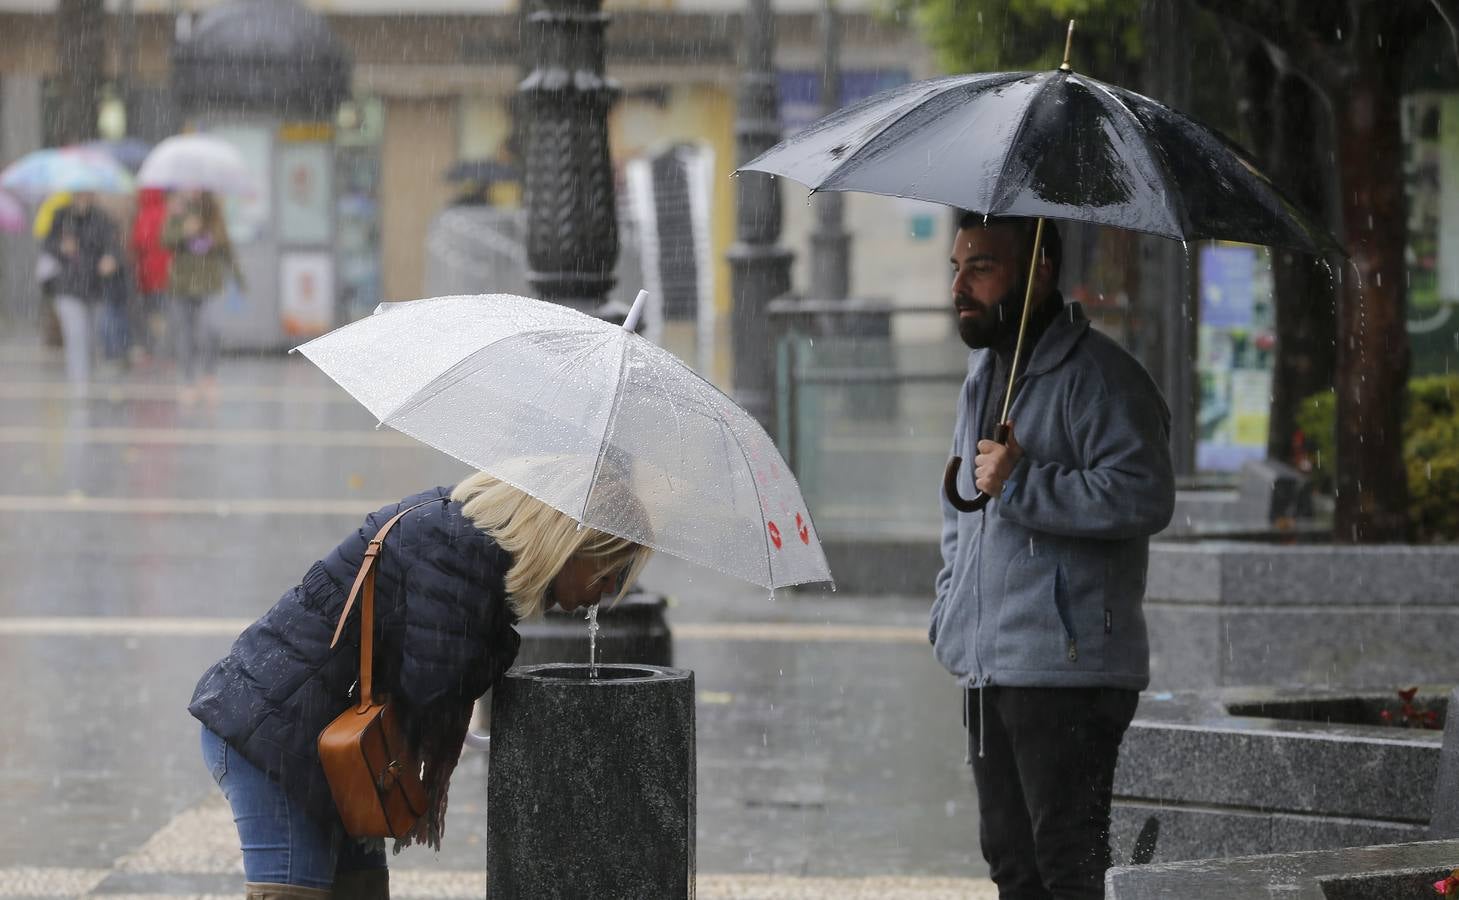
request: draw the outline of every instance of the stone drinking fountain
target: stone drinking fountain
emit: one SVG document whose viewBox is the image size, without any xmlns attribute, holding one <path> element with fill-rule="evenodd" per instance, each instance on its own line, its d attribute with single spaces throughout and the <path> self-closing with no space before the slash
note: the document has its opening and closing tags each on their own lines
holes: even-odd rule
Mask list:
<svg viewBox="0 0 1459 900">
<path fill-rule="evenodd" d="M 611 898 L 689 898 L 694 896 L 696 804 L 695 704 L 694 677 L 691 671 L 647 665 L 597 664 L 553 663 L 513 668 L 493 690 L 488 790 L 488 899 L 493 900 L 576 897 Z"/>
</svg>

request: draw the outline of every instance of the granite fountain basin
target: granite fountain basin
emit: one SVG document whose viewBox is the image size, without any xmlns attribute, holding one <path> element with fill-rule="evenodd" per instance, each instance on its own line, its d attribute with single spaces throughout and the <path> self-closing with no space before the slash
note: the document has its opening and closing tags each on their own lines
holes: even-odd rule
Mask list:
<svg viewBox="0 0 1459 900">
<path fill-rule="evenodd" d="M 695 874 L 696 768 L 694 675 L 690 671 L 649 665 L 552 663 L 513 668 L 493 690 L 488 788 L 488 897 L 494 900 L 568 897 L 685 898 L 692 896 Z"/>
</svg>

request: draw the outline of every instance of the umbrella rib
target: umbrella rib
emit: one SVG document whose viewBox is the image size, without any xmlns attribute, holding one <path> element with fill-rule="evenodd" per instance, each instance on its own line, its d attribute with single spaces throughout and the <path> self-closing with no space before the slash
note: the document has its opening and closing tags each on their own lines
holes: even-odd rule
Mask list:
<svg viewBox="0 0 1459 900">
<path fill-rule="evenodd" d="M 668 407 L 674 418 L 676 437 L 676 442 L 681 449 L 681 458 L 686 444 L 683 418 L 678 407 L 673 401 L 673 396 L 667 387 L 667 383 L 658 368 L 650 363 L 650 367 L 653 373 L 653 382 L 658 389 L 660 396 L 664 398 Z M 673 481 L 671 477 L 669 481 L 671 492 L 673 489 Z"/>
<path fill-rule="evenodd" d="M 756 498 L 757 504 L 757 513 L 763 517 L 765 510 L 765 501 L 760 491 L 758 480 L 755 476 L 755 472 L 742 443 L 734 438 L 733 431 L 729 426 L 727 421 L 721 415 L 719 419 L 723 428 L 730 432 L 730 440 L 739 451 L 741 456 L 745 463 Z M 767 581 L 772 591 L 774 590 L 774 576 L 768 528 L 761 527 L 760 531 L 765 550 L 766 572 Z"/>
<path fill-rule="evenodd" d="M 720 410 L 707 397 L 703 397 L 706 406 L 720 425 L 721 434 L 727 436 L 727 440 L 738 450 L 744 462 L 753 489 L 755 493 L 757 514 L 763 517 L 765 509 L 765 500 L 761 493 L 754 469 L 742 444 L 735 436 L 733 427 Z M 767 581 L 770 589 L 774 590 L 774 573 L 771 564 L 771 552 L 768 529 L 760 528 L 761 539 L 764 543 Z M 702 393 L 706 387 L 722 396 L 726 396 L 695 371 L 696 380 L 690 382 Z M 751 416 L 749 421 L 759 424 Z"/>
<path fill-rule="evenodd" d="M 431 388 L 441 388 L 469 374 L 464 368 L 488 350 L 505 341 L 538 334 L 553 334 L 558 330 L 556 326 L 547 325 L 528 328 L 498 337 L 484 344 L 475 347 L 438 375 L 411 393 L 409 397 L 381 418 L 380 422 L 388 424 L 392 420 L 412 411 L 430 399 L 432 395 L 427 393 Z M 562 365 L 566 365 L 593 351 L 585 349 L 570 360 L 565 360 Z M 355 325 L 371 321 L 366 318 L 350 324 Z M 596 350 L 601 344 L 591 348 Z"/>
<path fill-rule="evenodd" d="M 864 139 L 843 165 L 833 168 L 818 185 L 810 185 L 814 191 L 827 183 L 856 171 L 865 161 L 863 157 L 868 148 L 904 119 L 924 108 L 928 102 L 958 88 L 965 87 L 971 83 L 995 80 L 997 76 L 1005 73 L 977 73 L 970 76 L 963 76 L 955 80 L 951 77 L 943 89 L 929 93 L 919 101 L 898 113 L 887 118 Z M 1028 73 L 1006 73 L 1010 82 L 1026 77 Z M 901 196 L 893 193 L 884 193 L 883 196 Z M 866 192 L 857 187 L 856 192 Z"/>
<path fill-rule="evenodd" d="M 894 125 L 913 112 L 930 98 L 940 96 L 946 90 L 934 90 L 921 100 L 916 102 L 908 101 L 910 105 L 899 113 L 889 115 L 864 129 L 865 137 L 843 165 L 834 167 L 816 184 L 805 182 L 813 191 L 818 190 L 825 184 L 854 164 L 859 154 L 873 141 Z M 833 131 L 833 128 L 826 127 L 818 128 L 814 123 L 795 139 L 808 141 L 824 137 L 823 133 Z M 961 85 L 967 76 L 950 76 L 945 79 L 948 89 Z M 918 86 L 915 82 L 904 86 L 907 94 L 913 94 Z M 776 148 L 772 148 L 760 156 L 767 156 L 774 152 Z M 868 105 L 872 98 L 867 98 Z"/>
<path fill-rule="evenodd" d="M 616 414 L 622 399 L 624 375 L 626 369 L 628 353 L 628 343 L 626 332 L 622 337 L 618 375 L 614 387 L 614 395 L 605 418 L 604 432 L 599 439 L 599 445 L 593 469 L 584 498 L 581 512 L 578 518 L 578 522 L 584 522 L 597 484 L 597 480 L 608 445 L 609 435 L 613 428 Z"/>
<path fill-rule="evenodd" d="M 1137 130 L 1140 139 L 1150 153 L 1151 158 L 1157 161 L 1167 180 L 1165 184 L 1174 185 L 1178 183 L 1170 166 L 1163 147 L 1150 138 L 1142 120 L 1129 105 L 1124 102 L 1123 98 L 1103 84 L 1093 79 L 1081 79 L 1081 83 L 1093 88 L 1100 94 L 1114 103 L 1139 126 Z M 1174 224 L 1184 239 L 1193 229 L 1183 198 L 1178 191 L 1166 190 L 1164 184 L 1161 191 L 1166 201 L 1167 210 L 1174 220 Z"/>
</svg>

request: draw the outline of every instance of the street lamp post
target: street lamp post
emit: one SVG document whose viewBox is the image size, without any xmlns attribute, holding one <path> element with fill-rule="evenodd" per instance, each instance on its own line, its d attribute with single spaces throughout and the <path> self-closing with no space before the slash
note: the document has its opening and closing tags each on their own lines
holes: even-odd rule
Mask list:
<svg viewBox="0 0 1459 900">
<path fill-rule="evenodd" d="M 849 257 L 850 253 L 850 237 L 843 227 L 844 196 L 839 192 L 829 191 L 815 196 L 816 228 L 811 237 L 810 280 L 809 299 L 839 301 L 847 299 L 850 293 Z M 820 91 L 820 111 L 823 116 L 831 114 L 840 107 L 839 19 L 834 0 L 822 0 L 820 16 L 823 68 Z"/>
<path fill-rule="evenodd" d="M 737 177 L 736 241 L 726 254 L 731 267 L 733 380 L 734 398 L 769 430 L 772 426 L 773 351 L 766 310 L 770 301 L 789 293 L 792 252 L 777 245 L 782 223 L 779 187 L 770 175 L 746 172 Z M 743 165 L 775 144 L 780 138 L 776 71 L 774 67 L 774 23 L 770 0 L 750 0 L 745 19 L 737 118 L 735 124 L 738 165 Z"/>
<path fill-rule="evenodd" d="M 528 280 L 538 297 L 586 312 L 598 311 L 616 280 L 613 273 L 619 251 L 614 182 L 608 139 L 607 115 L 619 92 L 617 86 L 605 76 L 604 32 L 611 17 L 601 11 L 601 0 L 538 0 L 528 18 L 528 28 L 535 36 L 535 66 L 518 89 L 527 118 L 525 148 Z"/>
</svg>

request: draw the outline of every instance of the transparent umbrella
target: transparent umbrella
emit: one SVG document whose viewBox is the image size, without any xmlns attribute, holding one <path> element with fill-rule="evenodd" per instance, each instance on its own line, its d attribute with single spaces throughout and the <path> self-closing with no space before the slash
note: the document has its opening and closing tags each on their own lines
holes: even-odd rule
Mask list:
<svg viewBox="0 0 1459 900">
<path fill-rule="evenodd" d="M 385 305 L 375 314 L 296 348 L 361 402 L 380 422 L 512 484 L 587 525 L 769 588 L 830 579 L 830 572 L 800 489 L 766 431 L 746 412 L 672 354 L 632 332 L 646 293 L 642 291 L 625 326 L 616 326 L 558 305 L 512 295 L 456 296 Z"/>
<path fill-rule="evenodd" d="M 217 193 L 249 196 L 257 192 L 255 178 L 243 157 L 232 145 L 217 137 L 201 133 L 172 136 L 159 143 L 144 160 L 138 174 L 138 185 L 172 190 L 203 190 Z"/>
</svg>

